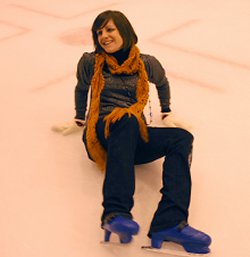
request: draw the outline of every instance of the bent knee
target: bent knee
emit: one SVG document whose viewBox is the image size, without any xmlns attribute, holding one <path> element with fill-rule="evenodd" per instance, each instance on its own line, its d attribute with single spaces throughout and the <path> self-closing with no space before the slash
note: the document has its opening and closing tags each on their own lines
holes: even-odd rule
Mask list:
<svg viewBox="0 0 250 257">
<path fill-rule="evenodd" d="M 133 115 L 130 116 L 126 114 L 121 119 L 110 125 L 110 131 L 113 132 L 119 130 L 124 130 L 124 129 L 128 131 L 137 130 L 135 131 L 139 130 L 139 125 L 136 117 Z"/>
<path fill-rule="evenodd" d="M 192 144 L 194 140 L 194 137 L 192 133 L 182 128 L 175 128 L 177 129 L 180 136 L 182 140 L 186 141 L 184 142 L 190 142 L 188 143 Z"/>
</svg>

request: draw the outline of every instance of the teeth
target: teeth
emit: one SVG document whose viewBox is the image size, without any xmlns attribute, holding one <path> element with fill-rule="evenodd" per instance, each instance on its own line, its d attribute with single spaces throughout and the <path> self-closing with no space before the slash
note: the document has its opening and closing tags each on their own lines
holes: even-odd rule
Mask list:
<svg viewBox="0 0 250 257">
<path fill-rule="evenodd" d="M 103 45 L 107 45 L 111 43 L 113 41 L 106 41 L 108 42 L 104 42 Z"/>
</svg>

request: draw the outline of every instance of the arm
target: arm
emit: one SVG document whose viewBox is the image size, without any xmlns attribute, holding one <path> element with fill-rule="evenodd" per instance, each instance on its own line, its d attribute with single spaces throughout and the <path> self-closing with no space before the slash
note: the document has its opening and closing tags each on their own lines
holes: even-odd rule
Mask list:
<svg viewBox="0 0 250 257">
<path fill-rule="evenodd" d="M 161 118 L 163 122 L 163 124 L 167 127 L 178 127 L 183 128 L 189 130 L 191 129 L 191 126 L 185 122 L 179 121 L 171 111 L 170 106 L 170 89 L 168 80 L 165 74 L 165 71 L 160 63 L 155 57 L 149 56 L 148 57 L 148 62 L 147 66 L 149 81 L 155 84 L 157 89 L 158 95 L 160 101 L 161 109 Z"/>
<path fill-rule="evenodd" d="M 148 55 L 144 55 L 144 58 L 143 58 L 147 72 L 149 81 L 150 82 L 156 85 L 156 87 L 160 103 L 162 113 L 166 113 L 171 111 L 170 106 L 170 88 L 168 80 L 165 74 L 165 70 L 164 69 L 160 63 L 155 57 Z"/>
<path fill-rule="evenodd" d="M 52 126 L 52 130 L 60 133 L 63 135 L 68 135 L 82 130 L 85 126 L 85 116 L 87 104 L 88 93 L 92 77 L 94 66 L 94 54 L 90 53 L 84 53 L 80 60 L 79 61 L 77 67 L 77 84 L 75 88 L 75 108 L 76 114 L 73 121 L 63 123 Z"/>
<path fill-rule="evenodd" d="M 87 110 L 88 94 L 92 77 L 93 76 L 94 66 L 94 54 L 92 53 L 84 53 L 80 60 L 79 61 L 77 67 L 77 84 L 75 88 L 75 110 L 76 112 L 75 119 L 81 120 L 85 120 L 86 110 Z"/>
</svg>

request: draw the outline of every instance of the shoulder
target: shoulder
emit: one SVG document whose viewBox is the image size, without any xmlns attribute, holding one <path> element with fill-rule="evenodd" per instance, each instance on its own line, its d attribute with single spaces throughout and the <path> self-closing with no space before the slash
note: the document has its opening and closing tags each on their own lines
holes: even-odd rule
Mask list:
<svg viewBox="0 0 250 257">
<path fill-rule="evenodd" d="M 81 57 L 79 61 L 78 66 L 85 66 L 94 65 L 95 61 L 95 53 L 93 52 L 84 52 Z"/>
<path fill-rule="evenodd" d="M 142 60 L 144 63 L 145 67 L 147 70 L 149 69 L 153 70 L 151 69 L 163 69 L 163 68 L 159 60 L 154 56 L 147 54 L 141 54 L 140 56 Z"/>
<path fill-rule="evenodd" d="M 161 79 L 164 75 L 165 77 L 165 71 L 159 60 L 155 57 L 151 55 L 147 54 L 141 54 L 140 56 L 143 62 L 144 62 L 145 68 L 149 77 L 149 80 L 153 81 L 157 81 Z"/>
<path fill-rule="evenodd" d="M 140 56 L 143 61 L 153 61 L 157 59 L 152 55 L 143 53 L 140 53 Z"/>
<path fill-rule="evenodd" d="M 94 71 L 95 61 L 95 53 L 93 52 L 84 52 L 79 61 L 77 67 L 77 78 L 81 80 L 83 82 L 87 84 L 89 84 L 93 75 Z"/>
<path fill-rule="evenodd" d="M 90 75 L 92 74 L 94 70 L 95 60 L 95 53 L 93 52 L 84 52 L 80 59 L 78 63 L 78 67 L 77 68 L 79 72 L 83 71 L 87 74 Z"/>
</svg>

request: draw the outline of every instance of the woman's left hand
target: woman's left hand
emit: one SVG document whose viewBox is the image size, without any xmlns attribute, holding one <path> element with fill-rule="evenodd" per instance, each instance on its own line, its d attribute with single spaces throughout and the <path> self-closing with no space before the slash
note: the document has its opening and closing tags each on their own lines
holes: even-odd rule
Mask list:
<svg viewBox="0 0 250 257">
<path fill-rule="evenodd" d="M 175 127 L 182 128 L 186 130 L 190 130 L 191 128 L 191 126 L 185 123 L 178 120 L 172 112 L 163 112 L 161 115 L 162 121 L 166 128 L 167 127 Z"/>
</svg>

